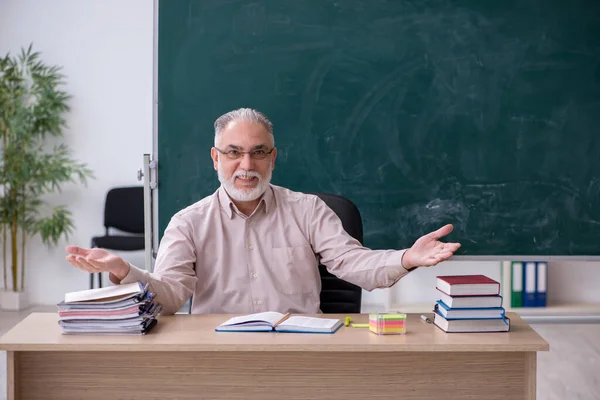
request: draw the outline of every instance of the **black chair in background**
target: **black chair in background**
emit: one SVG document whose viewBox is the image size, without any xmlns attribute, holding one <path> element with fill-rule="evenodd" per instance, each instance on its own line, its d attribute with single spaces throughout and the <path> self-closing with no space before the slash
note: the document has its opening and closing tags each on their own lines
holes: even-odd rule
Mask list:
<svg viewBox="0 0 600 400">
<path fill-rule="evenodd" d="M 91 248 L 101 248 L 109 250 L 126 251 L 131 251 L 144 250 L 145 246 L 144 235 L 144 209 L 143 186 L 133 186 L 131 187 L 120 187 L 111 189 L 107 194 L 105 202 L 104 217 L 105 235 L 92 237 L 91 242 Z M 98 287 L 102 287 L 102 274 L 97 272 L 98 278 Z M 90 288 L 94 287 L 94 274 L 90 274 Z M 115 233 L 111 233 L 111 228 L 123 232 L 128 234 L 126 235 Z"/>
<path fill-rule="evenodd" d="M 327 271 L 325 266 L 319 264 L 319 270 L 321 277 L 322 285 L 321 296 L 321 311 L 324 313 L 361 313 L 362 290 L 361 288 L 337 277 Z M 348 199 L 338 195 L 321 193 L 307 193 L 316 195 L 326 203 L 336 214 L 339 217 L 346 232 L 356 239 L 362 244 L 363 240 L 363 232 L 362 219 L 359 211 L 355 204 Z"/>
</svg>

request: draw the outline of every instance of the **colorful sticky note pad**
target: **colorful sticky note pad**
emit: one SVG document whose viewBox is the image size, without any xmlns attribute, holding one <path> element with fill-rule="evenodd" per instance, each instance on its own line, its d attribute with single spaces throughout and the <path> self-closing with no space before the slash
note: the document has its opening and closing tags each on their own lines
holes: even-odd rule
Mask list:
<svg viewBox="0 0 600 400">
<path fill-rule="evenodd" d="M 406 334 L 406 314 L 394 313 L 371 313 L 369 316 L 369 330 L 374 333 L 381 335 L 394 334 Z"/>
</svg>

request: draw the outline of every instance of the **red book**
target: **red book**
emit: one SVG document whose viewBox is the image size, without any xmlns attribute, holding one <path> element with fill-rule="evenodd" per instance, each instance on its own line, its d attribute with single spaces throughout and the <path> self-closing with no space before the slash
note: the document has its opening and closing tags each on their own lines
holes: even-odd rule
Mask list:
<svg viewBox="0 0 600 400">
<path fill-rule="evenodd" d="M 450 296 L 467 296 L 490 295 L 498 295 L 500 290 L 500 283 L 484 275 L 456 275 L 452 276 L 437 276 L 437 289 Z"/>
</svg>

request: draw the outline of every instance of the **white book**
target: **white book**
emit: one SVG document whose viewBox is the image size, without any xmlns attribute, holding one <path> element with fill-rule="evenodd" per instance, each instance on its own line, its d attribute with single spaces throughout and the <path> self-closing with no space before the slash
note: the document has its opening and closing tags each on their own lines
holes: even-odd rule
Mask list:
<svg viewBox="0 0 600 400">
<path fill-rule="evenodd" d="M 502 307 L 503 301 L 503 297 L 498 295 L 496 296 L 450 296 L 438 290 L 438 295 L 439 299 L 443 302 L 450 308 L 489 308 Z"/>
<path fill-rule="evenodd" d="M 141 294 L 145 291 L 140 281 L 134 283 L 110 286 L 102 288 L 84 290 L 66 293 L 64 303 L 97 302 L 105 303 L 122 301 L 124 299 L 136 296 Z"/>
<path fill-rule="evenodd" d="M 466 319 L 448 320 L 439 314 L 435 312 L 434 320 L 434 324 L 447 333 L 470 332 L 508 332 L 510 329 L 510 319 L 506 317 L 505 319 Z"/>
</svg>

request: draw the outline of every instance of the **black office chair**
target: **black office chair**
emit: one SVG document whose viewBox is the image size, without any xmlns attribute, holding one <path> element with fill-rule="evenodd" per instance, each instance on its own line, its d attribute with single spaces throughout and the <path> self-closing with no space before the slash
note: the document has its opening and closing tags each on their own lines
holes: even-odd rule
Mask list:
<svg viewBox="0 0 600 400">
<path fill-rule="evenodd" d="M 144 235 L 144 209 L 143 186 L 134 186 L 132 187 L 120 187 L 111 189 L 107 194 L 105 202 L 104 217 L 105 235 L 92 237 L 91 242 L 91 248 L 101 248 L 109 250 L 130 251 L 144 250 L 145 246 Z M 130 235 L 111 234 L 110 229 L 113 228 Z M 102 275 L 98 272 L 98 287 L 102 287 Z M 94 287 L 94 274 L 90 274 L 90 288 Z"/>
<path fill-rule="evenodd" d="M 320 297 L 321 303 L 321 311 L 324 313 L 361 313 L 362 290 L 361 288 L 337 277 L 327 271 L 325 266 L 319 264 L 319 271 L 321 276 L 322 286 Z M 318 193 L 307 193 L 316 195 L 326 203 L 336 214 L 339 217 L 346 232 L 362 243 L 363 239 L 363 231 L 361 215 L 356 205 L 344 197 L 332 194 Z"/>
</svg>

